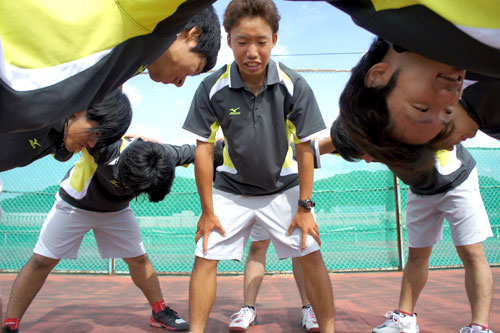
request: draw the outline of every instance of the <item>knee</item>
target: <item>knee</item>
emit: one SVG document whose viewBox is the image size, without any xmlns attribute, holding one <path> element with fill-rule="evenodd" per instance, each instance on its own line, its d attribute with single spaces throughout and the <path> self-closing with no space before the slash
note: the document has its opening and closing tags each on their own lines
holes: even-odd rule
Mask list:
<svg viewBox="0 0 500 333">
<path fill-rule="evenodd" d="M 488 264 L 483 248 L 481 243 L 476 244 L 457 247 L 457 251 L 464 265 L 465 266 L 483 264 Z"/>
<path fill-rule="evenodd" d="M 149 263 L 149 259 L 148 259 L 146 254 L 142 255 L 137 257 L 125 258 L 122 259 L 127 263 L 128 266 L 140 266 L 145 265 Z"/>
<path fill-rule="evenodd" d="M 409 264 L 418 265 L 428 265 L 430 254 L 431 256 L 432 248 L 410 248 L 409 251 L 408 258 L 408 262 Z"/>
<path fill-rule="evenodd" d="M 50 271 L 57 265 L 60 260 L 56 259 L 50 258 L 36 254 L 34 254 L 28 263 L 28 265 L 32 267 L 34 269 L 40 271 Z"/>
<path fill-rule="evenodd" d="M 324 265 L 324 263 L 320 250 L 315 251 L 304 256 L 298 258 L 301 265 L 303 267 L 307 266 L 312 267 L 319 265 Z"/>
</svg>

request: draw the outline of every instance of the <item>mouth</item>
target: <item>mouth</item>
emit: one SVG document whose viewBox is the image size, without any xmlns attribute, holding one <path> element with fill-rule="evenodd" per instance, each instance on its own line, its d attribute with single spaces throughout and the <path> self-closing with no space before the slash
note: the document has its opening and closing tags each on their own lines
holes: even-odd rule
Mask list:
<svg viewBox="0 0 500 333">
<path fill-rule="evenodd" d="M 259 68 L 260 67 L 260 63 L 258 62 L 246 62 L 245 65 L 248 69 L 253 70 L 255 70 Z"/>
</svg>

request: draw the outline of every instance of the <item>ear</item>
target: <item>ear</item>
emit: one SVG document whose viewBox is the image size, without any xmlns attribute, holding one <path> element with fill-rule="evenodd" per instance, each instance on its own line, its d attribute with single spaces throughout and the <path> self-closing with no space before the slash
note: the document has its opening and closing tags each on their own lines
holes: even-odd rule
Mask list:
<svg viewBox="0 0 500 333">
<path fill-rule="evenodd" d="M 227 43 L 230 48 L 232 48 L 231 45 L 231 37 L 229 33 L 227 35 Z"/>
<path fill-rule="evenodd" d="M 278 37 L 277 33 L 274 33 L 273 36 L 273 41 L 272 39 L 273 47 L 276 45 L 278 38 Z"/>
<path fill-rule="evenodd" d="M 79 112 L 74 114 L 71 117 L 70 115 L 70 119 L 73 118 L 77 118 L 81 116 L 86 114 L 87 112 L 87 110 L 83 110 Z"/>
<path fill-rule="evenodd" d="M 203 30 L 197 27 L 193 27 L 188 31 L 186 33 L 186 39 L 191 40 L 198 40 L 203 31 Z"/>
<path fill-rule="evenodd" d="M 365 85 L 370 88 L 381 87 L 385 86 L 388 82 L 392 74 L 393 70 L 391 66 L 387 63 L 380 62 L 376 64 L 371 67 L 365 77 Z"/>
</svg>

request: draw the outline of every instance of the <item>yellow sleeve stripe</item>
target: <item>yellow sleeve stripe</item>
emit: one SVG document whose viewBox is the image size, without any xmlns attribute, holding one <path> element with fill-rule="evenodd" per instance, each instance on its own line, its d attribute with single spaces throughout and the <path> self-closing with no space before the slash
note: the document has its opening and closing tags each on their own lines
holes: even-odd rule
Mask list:
<svg viewBox="0 0 500 333">
<path fill-rule="evenodd" d="M 216 139 L 216 134 L 218 130 L 220 125 L 218 120 L 215 121 L 215 122 L 211 124 L 210 129 L 211 129 L 211 133 L 209 137 L 207 142 L 211 143 L 215 143 Z"/>
</svg>

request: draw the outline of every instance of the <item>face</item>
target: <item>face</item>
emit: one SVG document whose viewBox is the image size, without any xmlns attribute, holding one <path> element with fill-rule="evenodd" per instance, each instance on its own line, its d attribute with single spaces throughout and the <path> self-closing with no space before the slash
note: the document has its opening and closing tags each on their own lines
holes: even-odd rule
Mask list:
<svg viewBox="0 0 500 333">
<path fill-rule="evenodd" d="M 96 144 L 98 140 L 98 134 L 92 132 L 91 129 L 98 125 L 95 121 L 88 120 L 86 117 L 87 111 L 81 111 L 75 115 L 68 121 L 68 125 L 66 133 L 64 140 L 64 144 L 66 149 L 71 152 L 76 152 L 80 151 L 84 148 L 88 147 L 93 148 Z"/>
<path fill-rule="evenodd" d="M 475 137 L 479 127 L 475 120 L 471 118 L 466 110 L 460 103 L 456 103 L 456 105 L 452 107 L 451 121 L 453 124 L 453 130 L 449 137 L 447 137 L 443 143 L 444 144 L 440 144 L 441 148 L 452 150 L 454 146 L 468 139 Z"/>
<path fill-rule="evenodd" d="M 231 48 L 241 76 L 245 82 L 262 83 L 266 75 L 266 70 L 271 54 L 272 48 L 276 45 L 277 39 L 277 34 L 273 32 L 269 23 L 262 18 L 263 17 L 245 17 L 240 20 L 238 24 L 233 27 L 227 37 L 228 44 Z"/>
<path fill-rule="evenodd" d="M 196 28 L 193 28 L 188 32 L 183 31 L 172 44 L 163 55 L 148 67 L 148 72 L 151 79 L 156 82 L 160 82 L 166 84 L 173 84 L 180 88 L 183 85 L 187 76 L 197 75 L 201 73 L 207 62 L 206 57 L 200 53 L 192 52 L 191 49 L 197 45 L 199 35 L 202 31 Z"/>
<path fill-rule="evenodd" d="M 390 111 L 395 131 L 395 136 L 402 141 L 409 144 L 423 144 L 429 141 L 442 131 L 449 120 L 451 111 L 450 107 L 454 105 L 461 96 L 463 80 L 465 75 L 465 71 L 410 52 L 397 53 L 391 49 L 384 60 L 389 64 L 384 79 L 388 82 L 389 76 L 398 71 L 398 78 L 394 88 L 387 98 L 387 104 Z"/>
</svg>

